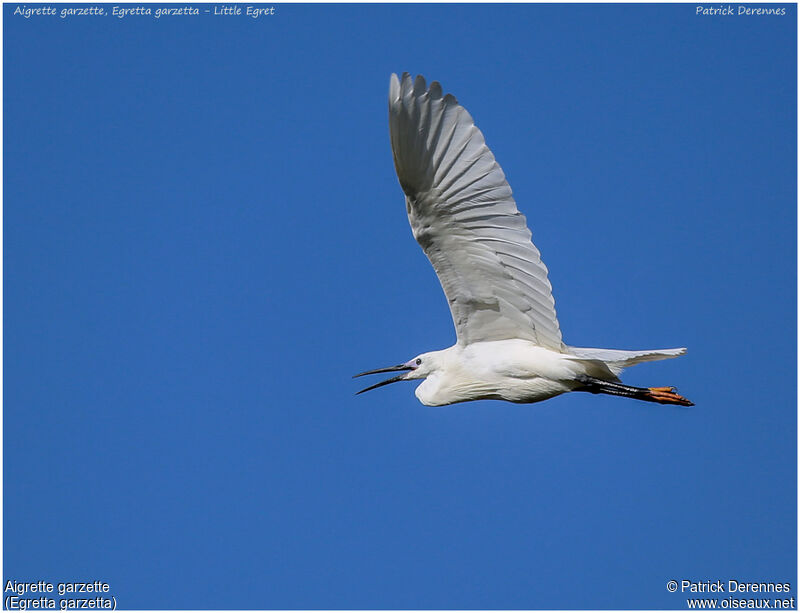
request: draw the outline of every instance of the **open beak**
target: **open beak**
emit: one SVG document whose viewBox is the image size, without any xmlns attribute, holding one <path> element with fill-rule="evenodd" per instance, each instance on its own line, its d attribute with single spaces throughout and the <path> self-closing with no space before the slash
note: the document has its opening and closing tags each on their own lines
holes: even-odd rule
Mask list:
<svg viewBox="0 0 800 613">
<path fill-rule="evenodd" d="M 362 372 L 353 376 L 354 378 L 366 375 L 398 371 L 410 371 L 414 368 L 403 364 L 399 365 Z M 361 390 L 356 395 L 372 390 L 394 382 L 403 381 L 407 373 L 405 372 L 401 374 L 390 378 Z"/>
</svg>

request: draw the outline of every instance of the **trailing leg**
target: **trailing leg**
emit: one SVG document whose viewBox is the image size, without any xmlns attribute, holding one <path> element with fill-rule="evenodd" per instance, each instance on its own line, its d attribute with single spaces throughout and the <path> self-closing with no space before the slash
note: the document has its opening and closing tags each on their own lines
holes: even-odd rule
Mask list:
<svg viewBox="0 0 800 613">
<path fill-rule="evenodd" d="M 628 397 L 663 404 L 675 404 L 683 406 L 695 406 L 692 402 L 676 393 L 675 388 L 671 387 L 663 387 L 641 388 L 603 380 L 581 374 L 578 380 L 582 385 L 574 391 L 583 391 L 596 394 L 600 393 Z"/>
</svg>

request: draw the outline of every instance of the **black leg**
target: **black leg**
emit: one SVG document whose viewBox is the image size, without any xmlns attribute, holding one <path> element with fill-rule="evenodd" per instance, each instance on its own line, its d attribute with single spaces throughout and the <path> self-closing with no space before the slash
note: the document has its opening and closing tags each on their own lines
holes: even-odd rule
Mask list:
<svg viewBox="0 0 800 613">
<path fill-rule="evenodd" d="M 583 375 L 576 379 L 582 384 L 574 391 L 583 391 L 596 394 L 606 394 L 634 398 L 641 400 L 666 404 L 678 404 L 684 406 L 693 406 L 693 403 L 679 395 L 671 387 L 653 388 L 640 388 L 603 380 Z"/>
</svg>

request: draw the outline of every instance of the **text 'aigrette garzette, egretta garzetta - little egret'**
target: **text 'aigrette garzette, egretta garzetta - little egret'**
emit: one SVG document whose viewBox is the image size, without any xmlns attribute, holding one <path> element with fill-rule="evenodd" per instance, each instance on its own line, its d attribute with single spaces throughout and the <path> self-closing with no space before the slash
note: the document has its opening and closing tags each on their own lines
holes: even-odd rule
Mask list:
<svg viewBox="0 0 800 613">
<path fill-rule="evenodd" d="M 571 347 L 563 343 L 547 273 L 523 216 L 517 208 L 505 176 L 469 113 L 450 95 L 444 95 L 438 81 L 427 87 L 424 78 L 406 73 L 400 78 L 392 74 L 389 95 L 389 123 L 395 168 L 406 199 L 406 207 L 413 234 L 431 262 L 448 299 L 457 334 L 457 344 L 447 349 L 424 353 L 401 365 L 363 372 L 356 376 L 399 371 L 399 375 L 365 388 L 358 394 L 397 381 L 424 379 L 415 394 L 424 405 L 437 406 L 479 399 L 496 399 L 519 403 L 532 403 L 573 391 L 619 395 L 662 404 L 693 405 L 671 387 L 639 388 L 622 384 L 618 376 L 624 368 L 643 362 L 666 359 L 684 354 L 686 348 L 632 351 Z"/>
</svg>

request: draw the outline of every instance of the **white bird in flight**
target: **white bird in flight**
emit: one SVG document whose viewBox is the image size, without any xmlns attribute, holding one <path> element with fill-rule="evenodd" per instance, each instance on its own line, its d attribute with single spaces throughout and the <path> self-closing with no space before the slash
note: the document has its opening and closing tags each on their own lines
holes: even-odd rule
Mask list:
<svg viewBox="0 0 800 613">
<path fill-rule="evenodd" d="M 571 347 L 563 343 L 547 273 L 522 214 L 518 210 L 505 176 L 467 110 L 451 94 L 444 95 L 438 81 L 427 87 L 423 77 L 404 73 L 401 79 L 392 74 L 389 93 L 389 118 L 392 149 L 396 171 L 406 198 L 406 207 L 413 234 L 433 265 L 448 301 L 457 333 L 457 343 L 448 349 L 424 353 L 402 364 L 361 373 L 355 376 L 397 371 L 403 373 L 363 389 L 358 394 L 398 381 L 425 379 L 414 392 L 423 405 L 438 406 L 480 399 L 496 399 L 519 403 L 535 403 L 571 391 L 610 394 L 665 404 L 694 405 L 671 387 L 638 388 L 622 384 L 618 376 L 623 369 L 638 363 L 683 356 L 686 348 L 634 351 Z"/>
</svg>

